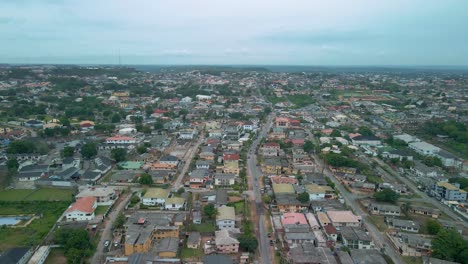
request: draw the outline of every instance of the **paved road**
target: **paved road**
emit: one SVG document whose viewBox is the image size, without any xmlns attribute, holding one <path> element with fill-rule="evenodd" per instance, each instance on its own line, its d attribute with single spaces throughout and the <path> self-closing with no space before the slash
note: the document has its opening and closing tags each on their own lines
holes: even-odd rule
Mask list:
<svg viewBox="0 0 468 264">
<path fill-rule="evenodd" d="M 96 251 L 91 260 L 91 264 L 97 264 L 104 263 L 106 255 L 104 251 L 104 242 L 107 240 L 113 241 L 111 236 L 112 232 L 111 230 L 112 224 L 117 216 L 123 209 L 132 196 L 131 193 L 127 193 L 120 197 L 118 201 L 118 205 L 114 207 L 114 208 L 108 216 L 104 223 L 104 230 L 102 231 L 99 243 L 98 243 Z"/>
<path fill-rule="evenodd" d="M 197 152 L 200 145 L 203 141 L 205 137 L 205 132 L 204 134 L 203 131 L 201 131 L 198 139 L 195 145 L 190 148 L 188 155 L 189 156 L 185 155 L 185 163 L 179 175 L 175 181 L 173 183 L 173 188 L 178 189 L 182 186 L 181 183 L 190 166 L 190 164 L 194 156 Z"/>
<path fill-rule="evenodd" d="M 401 256 L 395 249 L 392 244 L 387 237 L 378 230 L 373 224 L 368 222 L 366 218 L 369 214 L 361 208 L 356 200 L 357 196 L 352 194 L 347 191 L 339 181 L 335 178 L 333 174 L 323 162 L 323 161 L 314 154 L 314 158 L 319 167 L 323 168 L 323 173 L 328 177 L 334 182 L 336 187 L 340 192 L 344 199 L 347 205 L 351 207 L 357 215 L 362 216 L 363 222 L 367 228 L 377 247 L 385 249 L 385 253 L 397 264 L 403 264 L 404 262 Z"/>
<path fill-rule="evenodd" d="M 405 184 L 415 193 L 419 195 L 424 202 L 429 203 L 436 208 L 440 210 L 449 216 L 454 220 L 458 222 L 461 222 L 464 226 L 468 228 L 468 222 L 464 221 L 460 221 L 460 216 L 454 212 L 448 207 L 443 205 L 438 201 L 432 197 L 429 197 L 425 192 L 421 192 L 413 182 L 407 178 L 403 177 L 378 158 L 373 158 L 373 160 L 377 162 L 380 166 L 388 168 L 386 170 L 382 170 L 387 174 L 392 176 L 396 178 Z M 392 173 L 388 173 L 389 170 Z M 414 199 L 415 201 L 418 199 Z"/>
<path fill-rule="evenodd" d="M 258 167 L 256 166 L 257 162 L 255 152 L 259 143 L 266 135 L 271 127 L 273 115 L 269 115 L 267 122 L 259 133 L 257 138 L 252 144 L 248 156 L 247 165 L 249 189 L 253 195 L 250 200 L 255 203 L 255 210 L 252 216 L 253 219 L 258 220 L 256 223 L 257 227 L 256 229 L 259 240 L 259 245 L 260 263 L 272 263 L 273 260 L 272 255 L 272 247 L 269 245 L 268 232 L 266 229 L 265 222 L 269 220 L 265 214 L 265 209 L 262 200 L 262 198 L 259 187 L 259 181 L 262 175 L 262 174 Z"/>
</svg>

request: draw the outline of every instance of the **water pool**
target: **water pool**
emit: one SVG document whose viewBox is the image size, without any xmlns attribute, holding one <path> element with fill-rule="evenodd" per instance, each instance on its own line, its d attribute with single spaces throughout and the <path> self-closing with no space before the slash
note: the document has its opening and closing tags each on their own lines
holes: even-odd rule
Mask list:
<svg viewBox="0 0 468 264">
<path fill-rule="evenodd" d="M 5 225 L 15 225 L 22 221 L 23 220 L 27 220 L 31 217 L 25 216 L 0 216 L 0 226 Z"/>
</svg>

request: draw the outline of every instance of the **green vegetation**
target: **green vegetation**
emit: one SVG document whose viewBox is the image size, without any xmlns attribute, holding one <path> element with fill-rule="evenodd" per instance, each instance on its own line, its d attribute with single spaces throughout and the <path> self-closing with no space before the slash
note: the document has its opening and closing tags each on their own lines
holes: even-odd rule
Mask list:
<svg viewBox="0 0 468 264">
<path fill-rule="evenodd" d="M 372 130 L 368 127 L 364 126 L 361 126 L 360 128 L 359 126 L 358 133 L 364 136 L 373 136 L 374 134 Z"/>
<path fill-rule="evenodd" d="M 304 152 L 309 153 L 311 153 L 315 148 L 315 147 L 312 141 L 308 140 L 306 140 L 303 146 Z"/>
<path fill-rule="evenodd" d="M 181 252 L 181 257 L 182 259 L 197 258 L 201 258 L 203 255 L 203 251 L 201 247 L 194 249 L 184 247 Z"/>
<path fill-rule="evenodd" d="M 281 103 L 279 102 L 284 102 L 287 100 L 283 97 L 276 97 L 274 94 L 273 96 L 269 96 L 267 97 L 268 101 L 269 101 L 274 104 Z"/>
<path fill-rule="evenodd" d="M 245 211 L 244 204 L 244 200 L 242 200 L 232 203 L 228 203 L 227 206 L 231 206 L 235 208 L 235 212 L 237 214 L 235 215 L 244 214 L 244 209 Z"/>
<path fill-rule="evenodd" d="M 447 136 L 446 140 L 444 140 L 442 144 L 449 149 L 459 154 L 464 158 L 468 158 L 468 130 L 465 124 L 451 120 L 443 122 L 430 121 L 426 122 L 419 130 L 419 133 L 425 136 L 433 137 L 442 136 Z"/>
<path fill-rule="evenodd" d="M 242 250 L 250 252 L 255 252 L 258 246 L 258 241 L 256 237 L 252 235 L 247 235 L 243 234 L 245 235 L 240 236 L 238 240 L 239 240 L 239 246 Z"/>
<path fill-rule="evenodd" d="M 399 198 L 399 194 L 392 190 L 388 188 L 381 191 L 375 193 L 374 196 L 375 199 L 380 202 L 396 203 L 397 202 Z"/>
<path fill-rule="evenodd" d="M 423 264 L 422 257 L 405 256 L 402 256 L 403 260 L 405 264 Z"/>
<path fill-rule="evenodd" d="M 60 189 L 45 188 L 36 190 L 30 189 L 13 189 L 0 192 L 0 201 L 72 201 L 73 196 L 76 192 L 74 190 L 64 189 Z"/>
<path fill-rule="evenodd" d="M 305 107 L 316 102 L 311 96 L 307 95 L 288 95 L 287 98 L 290 102 L 294 104 L 296 108 L 300 108 Z"/>
<path fill-rule="evenodd" d="M 111 150 L 111 157 L 117 162 L 121 162 L 126 160 L 127 154 L 127 150 L 123 148 L 116 148 Z"/>
<path fill-rule="evenodd" d="M 67 146 L 66 148 L 65 146 L 61 153 L 64 158 L 68 157 L 72 157 L 74 154 L 75 148 L 73 147 Z"/>
<path fill-rule="evenodd" d="M 468 264 L 468 241 L 463 239 L 463 238 L 456 230 L 452 229 L 442 229 L 437 235 L 435 239 L 433 239 L 432 243 L 433 257 L 438 258 L 445 260 L 459 262 L 463 264 Z"/>
<path fill-rule="evenodd" d="M 113 223 L 113 228 L 123 228 L 123 227 L 125 223 L 126 219 L 125 215 L 121 212 L 120 212 Z"/>
<path fill-rule="evenodd" d="M 109 206 L 105 206 L 101 205 L 102 206 L 97 206 L 97 208 L 95 210 L 95 215 L 102 215 L 106 213 L 109 208 Z"/>
<path fill-rule="evenodd" d="M 188 231 L 191 232 L 210 233 L 214 232 L 216 230 L 215 227 L 215 223 L 211 221 L 206 221 L 200 224 L 190 224 L 188 228 Z"/>
<path fill-rule="evenodd" d="M 310 198 L 308 193 L 307 192 L 303 192 L 297 195 L 297 200 L 301 202 L 302 203 L 308 203 Z"/>
<path fill-rule="evenodd" d="M 149 185 L 153 184 L 153 181 L 151 175 L 147 174 L 148 173 L 144 173 L 140 176 L 139 181 L 139 183 L 143 185 Z"/>
<path fill-rule="evenodd" d="M 32 214 L 42 216 L 38 219 L 33 220 L 28 226 L 19 228 L 0 228 L 0 251 L 4 251 L 5 249 L 13 247 L 37 245 L 44 237 L 69 205 L 69 202 L 49 202 L 39 201 L 37 202 L 0 202 L 0 214 L 5 215 L 28 215 Z"/>
<path fill-rule="evenodd" d="M 84 158 L 89 159 L 93 157 L 98 154 L 97 150 L 97 146 L 96 143 L 92 142 L 87 142 L 89 143 L 84 144 L 81 149 L 81 153 Z"/>
<path fill-rule="evenodd" d="M 6 150 L 7 153 L 12 154 L 19 154 L 30 153 L 34 153 L 36 150 L 35 144 L 31 141 L 25 140 L 18 140 L 11 142 Z"/>
<path fill-rule="evenodd" d="M 424 231 L 431 235 L 437 235 L 442 228 L 443 228 L 441 224 L 436 220 L 432 219 L 427 219 L 429 220 L 426 220 L 425 224 L 423 227 Z"/>
<path fill-rule="evenodd" d="M 388 227 L 385 223 L 385 218 L 382 216 L 375 215 L 371 215 L 368 217 L 371 222 L 377 227 L 379 231 L 384 232 L 386 231 Z"/>
<path fill-rule="evenodd" d="M 45 264 L 64 264 L 66 263 L 66 259 L 64 254 L 64 250 L 61 248 L 52 248 L 49 254 L 49 255 L 44 263 Z"/>
<path fill-rule="evenodd" d="M 458 177 L 453 177 L 455 178 L 450 178 L 449 181 L 451 183 L 456 183 L 460 184 L 460 189 L 462 189 L 466 191 L 468 191 L 468 178 Z"/>
<path fill-rule="evenodd" d="M 90 241 L 89 236 L 87 231 L 83 229 L 61 228 L 56 231 L 55 235 L 55 239 L 57 243 L 61 245 L 64 249 L 65 255 L 67 258 L 67 263 L 72 264 L 77 264 L 82 263 L 82 260 L 86 257 L 90 257 L 93 253 L 93 246 Z"/>
<path fill-rule="evenodd" d="M 210 203 L 205 206 L 204 205 L 203 211 L 204 215 L 208 217 L 209 219 L 213 219 L 215 218 L 217 214 L 217 210 L 214 205 Z"/>
</svg>

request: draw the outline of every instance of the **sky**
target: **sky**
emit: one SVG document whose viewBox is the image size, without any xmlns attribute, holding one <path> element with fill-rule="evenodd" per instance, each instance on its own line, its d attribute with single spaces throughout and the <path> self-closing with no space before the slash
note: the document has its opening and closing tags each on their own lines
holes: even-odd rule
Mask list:
<svg viewBox="0 0 468 264">
<path fill-rule="evenodd" d="M 179 65 L 183 64 L 294 65 L 357 65 L 419 65 L 424 66 L 443 65 L 468 66 L 468 0 L 342 0 L 174 0 L 0 0 L 0 63 L 105 64 L 119 64 L 119 55 L 123 64 L 138 64 Z"/>
</svg>

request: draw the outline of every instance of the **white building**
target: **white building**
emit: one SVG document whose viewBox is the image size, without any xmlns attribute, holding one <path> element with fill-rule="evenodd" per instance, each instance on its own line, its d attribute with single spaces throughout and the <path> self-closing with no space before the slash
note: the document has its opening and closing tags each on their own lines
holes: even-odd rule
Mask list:
<svg viewBox="0 0 468 264">
<path fill-rule="evenodd" d="M 94 219 L 95 218 L 95 214 L 94 212 L 97 206 L 96 198 L 91 196 L 86 196 L 88 197 L 84 197 L 80 198 L 74 203 L 66 210 L 66 217 L 67 221 L 89 221 Z"/>
<path fill-rule="evenodd" d="M 217 208 L 218 214 L 216 218 L 216 223 L 218 227 L 220 230 L 224 229 L 235 228 L 235 211 L 234 207 L 222 206 L 222 207 Z"/>
<path fill-rule="evenodd" d="M 165 209 L 168 210 L 181 210 L 185 208 L 186 202 L 184 198 L 177 197 L 174 197 L 166 199 L 165 205 Z"/>
<path fill-rule="evenodd" d="M 151 188 L 146 191 L 146 192 L 142 198 L 142 203 L 145 205 L 152 206 L 159 205 L 163 205 L 166 203 L 166 199 L 168 199 L 169 194 L 169 190 L 165 189 L 155 188 Z"/>
<path fill-rule="evenodd" d="M 106 143 L 109 144 L 133 144 L 137 143 L 137 141 L 136 139 L 132 137 L 120 136 L 113 136 L 115 137 L 110 137 L 106 139 Z"/>
<path fill-rule="evenodd" d="M 412 142 L 408 144 L 408 147 L 414 150 L 420 154 L 425 155 L 433 155 L 437 154 L 440 150 L 441 149 L 431 144 L 422 141 L 420 142 Z"/>
</svg>

